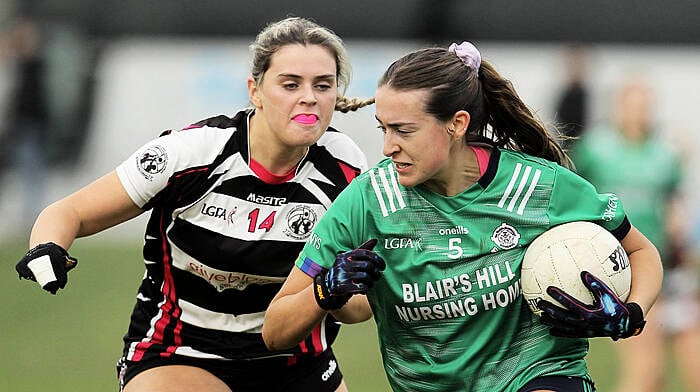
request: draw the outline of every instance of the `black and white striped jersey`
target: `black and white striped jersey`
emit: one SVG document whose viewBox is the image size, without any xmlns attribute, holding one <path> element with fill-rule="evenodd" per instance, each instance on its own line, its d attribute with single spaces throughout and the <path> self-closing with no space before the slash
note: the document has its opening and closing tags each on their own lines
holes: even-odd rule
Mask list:
<svg viewBox="0 0 700 392">
<path fill-rule="evenodd" d="M 144 258 L 146 269 L 125 339 L 125 359 L 133 361 L 176 354 L 200 358 L 245 359 L 285 355 L 315 354 L 328 348 L 338 333 L 339 324 L 329 315 L 301 345 L 287 352 L 269 352 L 260 336 L 266 308 L 290 271 L 296 258 L 313 228 L 330 204 L 355 176 L 367 168 L 366 158 L 357 145 L 347 136 L 331 128 L 311 147 L 291 179 L 280 183 L 260 176 L 250 167 L 248 132 L 248 120 L 254 111 L 240 111 L 234 118 L 219 115 L 179 131 L 167 131 L 139 149 L 117 168 L 117 174 L 132 200 L 140 207 L 152 210 L 145 233 Z"/>
</svg>

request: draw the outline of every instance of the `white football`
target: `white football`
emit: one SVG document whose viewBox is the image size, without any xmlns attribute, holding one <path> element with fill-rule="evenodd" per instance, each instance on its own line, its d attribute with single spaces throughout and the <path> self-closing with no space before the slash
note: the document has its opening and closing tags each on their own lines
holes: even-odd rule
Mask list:
<svg viewBox="0 0 700 392">
<path fill-rule="evenodd" d="M 592 304 L 594 299 L 590 291 L 582 282 L 580 276 L 581 271 L 588 271 L 608 285 L 625 302 L 630 292 L 631 274 L 628 256 L 617 239 L 604 228 L 592 222 L 577 221 L 556 226 L 538 236 L 527 248 L 522 265 L 521 288 L 530 310 L 539 316 L 542 312 L 536 305 L 539 300 L 545 299 L 557 305 L 560 304 L 546 293 L 547 286 L 555 286 L 584 303 Z"/>
</svg>

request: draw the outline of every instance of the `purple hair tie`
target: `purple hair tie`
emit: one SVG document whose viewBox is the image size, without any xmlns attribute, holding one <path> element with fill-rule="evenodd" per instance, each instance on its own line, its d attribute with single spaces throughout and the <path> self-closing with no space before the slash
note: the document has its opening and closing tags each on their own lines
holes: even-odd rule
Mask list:
<svg viewBox="0 0 700 392">
<path fill-rule="evenodd" d="M 479 52 L 477 48 L 470 42 L 465 41 L 460 44 L 453 43 L 449 46 L 448 51 L 455 53 L 459 57 L 461 61 L 471 69 L 478 75 L 479 70 L 481 63 L 481 57 Z"/>
</svg>

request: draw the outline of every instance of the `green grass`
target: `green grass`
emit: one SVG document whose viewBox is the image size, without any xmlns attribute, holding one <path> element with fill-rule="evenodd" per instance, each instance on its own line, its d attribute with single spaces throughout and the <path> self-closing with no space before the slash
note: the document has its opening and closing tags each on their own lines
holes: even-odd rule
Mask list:
<svg viewBox="0 0 700 392">
<path fill-rule="evenodd" d="M 69 285 L 55 297 L 45 292 L 34 283 L 18 280 L 13 266 L 26 250 L 23 244 L 0 244 L 0 293 L 2 297 L 0 329 L 0 391 L 26 392 L 43 391 L 61 392 L 102 391 L 116 391 L 115 363 L 121 353 L 122 340 L 143 272 L 140 244 L 117 244 L 95 239 L 81 239 L 74 244 L 71 253 L 80 260 L 78 268 L 69 274 Z M 344 326 L 334 348 L 349 388 L 354 391 L 389 391 L 388 384 L 381 365 L 373 322 Z M 617 368 L 611 342 L 606 339 L 594 339 L 588 361 L 590 369 L 600 392 L 611 390 Z M 680 385 L 669 385 L 669 391 L 684 392 Z M 674 364 L 668 363 L 670 375 Z"/>
</svg>

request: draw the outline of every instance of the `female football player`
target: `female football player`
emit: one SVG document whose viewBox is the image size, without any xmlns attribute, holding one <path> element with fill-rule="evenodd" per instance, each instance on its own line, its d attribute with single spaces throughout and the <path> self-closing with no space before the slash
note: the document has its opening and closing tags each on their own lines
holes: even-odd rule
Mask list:
<svg viewBox="0 0 700 392">
<path fill-rule="evenodd" d="M 376 117 L 384 136 L 383 152 L 388 158 L 354 180 L 337 199 L 314 230 L 289 277 L 267 311 L 262 334 L 269 349 L 291 348 L 304 338 L 330 313 L 343 322 L 358 322 L 374 316 L 379 336 L 379 344 L 390 386 L 397 391 L 489 391 L 554 391 L 579 392 L 595 390 L 585 362 L 589 337 L 627 338 L 639 333 L 661 287 L 661 264 L 655 247 L 628 222 L 622 204 L 614 194 L 601 194 L 589 183 L 563 166 L 569 163 L 567 155 L 516 94 L 510 82 L 503 78 L 468 42 L 448 47 L 416 50 L 393 63 L 380 80 L 376 95 Z M 546 229 L 570 221 L 592 221 L 604 227 L 620 240 L 631 261 L 632 287 L 626 304 L 590 272 L 581 275 L 597 301 L 592 305 L 580 304 L 554 286 L 547 290 L 565 309 L 541 300 L 537 306 L 545 312 L 540 320 L 525 305 L 519 283 L 521 262 L 527 245 Z"/>
<path fill-rule="evenodd" d="M 355 110 L 368 102 L 346 99 L 342 94 L 349 80 L 349 63 L 341 39 L 329 30 L 303 18 L 289 18 L 266 26 L 251 46 L 253 57 L 252 73 L 247 82 L 252 108 L 238 112 L 233 117 L 219 116 L 204 120 L 181 131 L 167 132 L 142 147 L 110 173 L 77 192 L 47 207 L 36 220 L 30 239 L 31 250 L 16 266 L 21 277 L 34 280 L 54 294 L 67 283 L 67 272 L 77 261 L 66 252 L 76 238 L 94 234 L 151 210 L 151 215 L 146 230 L 144 252 L 146 270 L 124 340 L 123 356 L 117 366 L 120 387 L 127 392 L 150 391 L 346 391 L 346 386 L 331 347 L 338 332 L 338 323 L 330 316 L 321 318 L 297 346 L 274 352 L 267 350 L 261 336 L 265 310 L 293 266 L 294 261 L 316 223 L 336 197 L 367 165 L 365 156 L 350 138 L 329 127 L 334 110 Z"/>
</svg>

